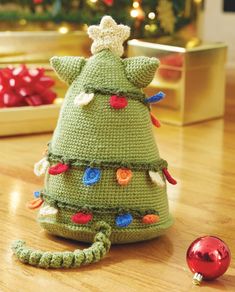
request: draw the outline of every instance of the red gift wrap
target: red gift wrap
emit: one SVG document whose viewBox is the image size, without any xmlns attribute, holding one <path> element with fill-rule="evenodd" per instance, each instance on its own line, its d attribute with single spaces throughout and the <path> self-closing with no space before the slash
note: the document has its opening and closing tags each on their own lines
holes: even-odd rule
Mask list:
<svg viewBox="0 0 235 292">
<path fill-rule="evenodd" d="M 19 67 L 15 68 L 11 66 L 0 70 L 0 108 L 7 107 L 34 106 L 52 104 L 57 95 L 51 88 L 54 86 L 55 82 L 51 77 L 45 75 L 45 69 L 41 68 L 27 68 L 26 65 L 20 65 Z"/>
</svg>

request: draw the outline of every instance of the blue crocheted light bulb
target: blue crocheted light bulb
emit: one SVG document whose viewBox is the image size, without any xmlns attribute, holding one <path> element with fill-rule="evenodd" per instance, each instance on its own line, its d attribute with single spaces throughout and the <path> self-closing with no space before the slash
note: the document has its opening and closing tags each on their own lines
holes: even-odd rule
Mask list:
<svg viewBox="0 0 235 292">
<path fill-rule="evenodd" d="M 145 102 L 150 103 L 154 103 L 159 101 L 165 97 L 165 93 L 164 93 L 161 91 L 159 92 L 153 96 L 149 97 L 151 98 L 147 98 L 146 97 Z"/>
<path fill-rule="evenodd" d="M 40 196 L 40 191 L 35 191 L 34 193 L 34 197 L 37 198 L 41 197 Z"/>
<path fill-rule="evenodd" d="M 97 168 L 90 168 L 90 167 L 86 169 L 83 177 L 83 181 L 84 185 L 88 186 L 92 185 L 96 183 L 100 180 L 101 174 L 101 170 Z"/>
<path fill-rule="evenodd" d="M 132 215 L 129 213 L 125 214 L 123 214 L 116 217 L 116 225 L 119 227 L 126 227 L 132 223 L 133 219 Z"/>
</svg>

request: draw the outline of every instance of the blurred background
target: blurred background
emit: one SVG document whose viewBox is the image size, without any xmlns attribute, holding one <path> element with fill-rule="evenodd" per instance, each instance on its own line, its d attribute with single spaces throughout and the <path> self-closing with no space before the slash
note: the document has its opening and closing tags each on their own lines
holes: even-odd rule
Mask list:
<svg viewBox="0 0 235 292">
<path fill-rule="evenodd" d="M 223 116 L 224 112 L 226 78 L 233 83 L 235 67 L 235 1 L 231 0 L 135 0 L 131 1 L 121 0 L 16 0 L 12 1 L 0 0 L 0 132 L 0 136 L 50 131 L 54 129 L 58 115 L 67 87 L 55 75 L 50 68 L 49 59 L 55 55 L 61 56 L 65 55 L 89 57 L 91 41 L 86 34 L 87 27 L 92 24 L 97 24 L 103 15 L 108 14 L 114 17 L 117 22 L 131 26 L 131 36 L 126 44 L 125 57 L 131 57 L 141 55 L 160 58 L 161 64 L 152 83 L 146 90 L 146 95 L 151 95 L 160 90 L 166 93 L 166 97 L 161 103 L 154 107 L 154 113 L 164 122 L 180 126 Z"/>
</svg>

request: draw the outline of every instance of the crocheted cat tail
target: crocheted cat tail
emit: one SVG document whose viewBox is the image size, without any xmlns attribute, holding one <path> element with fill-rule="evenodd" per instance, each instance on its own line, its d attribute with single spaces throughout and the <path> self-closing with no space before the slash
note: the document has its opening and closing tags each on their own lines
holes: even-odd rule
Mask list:
<svg viewBox="0 0 235 292">
<path fill-rule="evenodd" d="M 78 249 L 72 252 L 71 251 L 57 252 L 47 252 L 33 249 L 26 246 L 24 241 L 20 240 L 13 242 L 12 247 L 13 252 L 19 260 L 23 263 L 38 267 L 47 269 L 50 268 L 77 268 L 83 265 L 91 264 L 100 260 L 106 255 L 110 248 L 111 244 L 109 237 L 111 233 L 111 227 L 107 223 L 103 222 L 98 222 L 96 225 L 96 230 L 97 232 L 94 238 L 94 243 L 89 248 L 81 250 Z"/>
<path fill-rule="evenodd" d="M 28 208 L 35 210 L 39 208 L 38 221 L 41 227 L 51 234 L 79 241 L 92 243 L 91 247 L 83 250 L 60 252 L 45 252 L 27 247 L 23 241 L 14 242 L 12 248 L 14 253 L 21 262 L 42 268 L 71 268 L 99 261 L 109 250 L 111 243 L 129 243 L 151 239 L 161 235 L 172 225 L 173 220 L 169 213 L 166 182 L 173 184 L 177 183 L 170 174 L 167 161 L 161 158 L 153 133 L 152 126 L 160 127 L 160 123 L 151 112 L 151 103 L 159 102 L 164 97 L 164 93 L 160 92 L 151 97 L 147 97 L 143 90 L 152 80 L 159 65 L 157 58 L 137 57 L 122 59 L 123 49 L 123 42 L 129 37 L 130 31 L 129 27 L 117 24 L 110 16 L 104 16 L 98 26 L 89 26 L 88 33 L 93 40 L 91 48 L 92 56 L 87 59 L 80 57 L 53 57 L 50 62 L 58 77 L 69 85 L 61 110 L 56 128 L 46 150 L 43 158 L 35 164 L 34 171 L 37 176 L 45 175 L 44 189 L 34 192 L 34 199 L 28 203 Z"/>
</svg>

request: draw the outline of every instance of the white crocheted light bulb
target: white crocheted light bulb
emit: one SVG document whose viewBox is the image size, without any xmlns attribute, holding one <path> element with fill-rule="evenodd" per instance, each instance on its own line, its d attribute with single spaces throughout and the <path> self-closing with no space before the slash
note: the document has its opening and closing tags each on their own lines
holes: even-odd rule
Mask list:
<svg viewBox="0 0 235 292">
<path fill-rule="evenodd" d="M 56 215 L 58 212 L 58 210 L 53 207 L 49 206 L 43 206 L 39 211 L 39 215 L 41 216 L 45 216 Z"/>
<path fill-rule="evenodd" d="M 158 172 L 150 171 L 149 170 L 149 174 L 152 181 L 154 183 L 160 187 L 164 187 L 165 185 L 165 183 L 162 178 Z"/>
<path fill-rule="evenodd" d="M 46 173 L 47 169 L 50 165 L 50 164 L 45 156 L 44 158 L 42 158 L 39 162 L 35 163 L 34 168 L 34 172 L 36 176 L 40 176 Z"/>
<path fill-rule="evenodd" d="M 122 56 L 124 51 L 123 46 L 123 42 L 129 37 L 130 33 L 130 28 L 127 26 L 121 24 L 119 25 L 114 21 L 112 17 L 108 16 L 104 16 L 101 20 L 100 25 L 98 26 L 93 25 L 88 28 L 88 35 L 94 40 L 91 49 L 92 54 L 96 54 L 104 49 L 108 49 L 118 56 Z"/>
<path fill-rule="evenodd" d="M 91 102 L 91 101 L 94 97 L 94 93 L 88 93 L 82 92 L 76 96 L 74 100 L 74 105 L 78 106 L 82 106 L 86 105 Z"/>
</svg>

